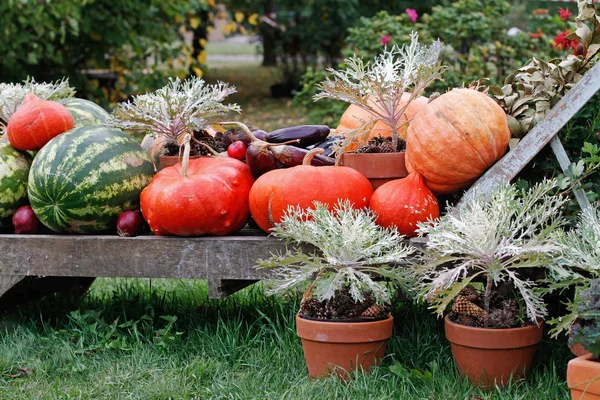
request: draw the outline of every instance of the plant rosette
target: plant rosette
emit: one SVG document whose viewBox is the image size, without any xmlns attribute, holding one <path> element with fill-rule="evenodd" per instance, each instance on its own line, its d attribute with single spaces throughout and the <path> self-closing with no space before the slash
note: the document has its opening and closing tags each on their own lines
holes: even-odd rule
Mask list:
<svg viewBox="0 0 600 400">
<path fill-rule="evenodd" d="M 420 295 L 440 317 L 451 305 L 452 311 L 445 319 L 446 337 L 451 342 L 453 354 L 461 373 L 474 385 L 490 389 L 495 386 L 505 386 L 512 380 L 527 376 L 530 371 L 536 346 L 542 336 L 543 317 L 547 314 L 545 303 L 538 290 L 547 277 L 560 275 L 565 271 L 555 260 L 562 249 L 557 233 L 565 222 L 560 213 L 567 199 L 552 194 L 556 187 L 556 181 L 544 181 L 527 190 L 521 190 L 509 185 L 499 187 L 488 200 L 474 192 L 461 207 L 449 207 L 446 214 L 437 220 L 419 223 L 418 234 L 428 236 L 426 247 L 416 267 L 419 283 L 417 287 Z M 481 284 L 483 289 L 479 290 L 474 287 Z"/>
<path fill-rule="evenodd" d="M 440 79 L 445 67 L 438 64 L 438 58 L 443 45 L 437 40 L 430 46 L 421 46 L 418 42 L 418 34 L 414 31 L 410 36 L 410 43 L 401 47 L 395 46 L 376 56 L 371 63 L 365 63 L 358 55 L 345 59 L 346 70 L 327 69 L 331 76 L 317 86 L 320 91 L 314 96 L 314 100 L 329 98 L 349 102 L 350 106 L 342 118 L 338 130 L 345 138 L 337 140 L 333 147 L 337 163 L 355 168 L 371 180 L 374 189 L 390 180 L 404 177 L 408 174 L 405 167 L 403 150 L 407 124 L 425 106 L 427 99 L 421 96 L 424 90 L 436 80 Z"/>
<path fill-rule="evenodd" d="M 406 288 L 410 279 L 402 266 L 415 249 L 403 243 L 403 237 L 394 229 L 385 229 L 378 226 L 371 210 L 355 209 L 349 201 L 341 201 L 332 209 L 324 203 L 314 202 L 311 208 L 290 207 L 282 219 L 272 230 L 272 235 L 295 246 L 294 251 L 288 249 L 283 253 L 259 262 L 257 268 L 274 268 L 272 287 L 267 291 L 271 294 L 296 288 L 308 282 L 296 320 L 298 334 L 301 339 L 310 377 L 315 378 L 333 374 L 345 379 L 353 371 L 360 368 L 366 371 L 381 360 L 385 353 L 386 343 L 392 333 L 393 318 L 390 314 L 390 286 L 399 285 Z M 389 283 L 374 278 L 387 278 Z M 308 252 L 315 248 L 319 252 Z"/>
</svg>

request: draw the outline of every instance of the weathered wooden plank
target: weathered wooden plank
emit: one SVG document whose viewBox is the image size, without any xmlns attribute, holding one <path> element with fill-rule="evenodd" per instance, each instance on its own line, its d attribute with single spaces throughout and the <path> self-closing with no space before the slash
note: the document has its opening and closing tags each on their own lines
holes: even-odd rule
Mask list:
<svg viewBox="0 0 600 400">
<path fill-rule="evenodd" d="M 567 170 L 571 163 L 571 162 L 559 138 L 556 135 L 551 141 L 551 146 L 552 150 L 556 157 L 563 171 L 563 172 Z M 582 210 L 587 208 L 591 206 L 591 205 L 585 193 L 581 188 L 582 187 L 578 184 L 573 188 L 573 192 L 577 201 L 579 205 Z"/>
<path fill-rule="evenodd" d="M 499 185 L 508 183 L 532 160 L 535 155 L 555 137 L 560 130 L 600 89 L 600 63 L 596 63 L 582 78 L 547 114 L 545 118 L 532 129 L 519 143 L 514 150 L 509 152 L 486 172 L 467 192 L 463 198 L 468 198 L 474 189 L 486 197 Z"/>
<path fill-rule="evenodd" d="M 76 297 L 83 297 L 95 279 L 87 277 L 40 277 L 28 276 L 21 279 L 12 286 L 4 293 L 0 295 L 0 311 L 29 301 L 36 300 L 50 294 L 61 292 L 69 294 Z M 20 276 L 9 276 L 8 278 L 16 277 L 20 278 Z"/>
<path fill-rule="evenodd" d="M 8 291 L 18 283 L 26 277 L 22 275 L 0 275 L 0 298 Z"/>
<path fill-rule="evenodd" d="M 191 238 L 144 236 L 132 238 L 121 238 L 117 236 L 16 235 L 0 235 L 0 275 L 99 277 L 179 278 L 211 278 L 241 280 L 257 280 L 267 276 L 267 272 L 254 269 L 254 265 L 258 259 L 269 257 L 272 252 L 284 249 L 284 244 L 276 239 L 263 236 L 238 236 Z"/>
</svg>

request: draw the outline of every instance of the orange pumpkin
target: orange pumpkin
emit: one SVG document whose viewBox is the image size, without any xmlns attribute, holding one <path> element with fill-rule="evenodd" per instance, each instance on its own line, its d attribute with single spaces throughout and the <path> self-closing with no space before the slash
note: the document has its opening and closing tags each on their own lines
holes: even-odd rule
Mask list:
<svg viewBox="0 0 600 400">
<path fill-rule="evenodd" d="M 406 146 L 406 165 L 409 172 L 417 172 L 423 175 L 426 184 L 436 195 L 452 193 L 469 186 L 479 178 L 487 169 L 503 156 L 506 151 L 511 134 L 507 121 L 507 116 L 500 106 L 485 94 L 471 89 L 455 89 L 430 102 L 416 116 L 409 125 Z"/>
<path fill-rule="evenodd" d="M 388 182 L 381 186 L 374 192 L 369 204 L 370 209 L 377 215 L 377 224 L 386 228 L 396 227 L 400 233 L 409 237 L 416 236 L 417 223 L 437 218 L 440 216 L 438 201 L 431 191 L 426 186 L 421 175 L 417 173 L 411 173 L 408 177 Z"/>
<path fill-rule="evenodd" d="M 340 166 L 322 166 L 300 165 L 294 167 L 269 171 L 258 178 L 250 190 L 249 201 L 251 215 L 258 226 L 267 233 L 277 223 L 281 221 L 289 206 L 299 206 L 304 209 L 311 207 L 315 200 L 327 204 L 332 210 L 340 199 L 349 199 L 355 208 L 363 208 L 367 206 L 373 192 L 371 184 L 365 176 L 352 168 Z M 310 164 L 310 157 L 306 156 L 304 162 Z"/>
<path fill-rule="evenodd" d="M 142 192 L 140 198 L 141 212 L 154 234 L 158 235 L 197 236 L 204 235 L 225 235 L 235 232 L 243 227 L 249 219 L 248 195 L 254 180 L 247 165 L 240 161 L 229 157 L 203 157 L 190 160 L 185 176 L 182 175 L 182 163 L 162 169 Z"/>
<path fill-rule="evenodd" d="M 12 146 L 20 150 L 26 150 L 35 151 L 39 150 L 54 137 L 73 128 L 74 122 L 73 116 L 65 106 L 57 102 L 45 100 L 39 98 L 33 94 L 28 94 L 25 98 L 20 108 L 12 115 L 7 124 L 7 137 Z"/>
<path fill-rule="evenodd" d="M 369 121 L 375 118 L 371 113 L 355 105 L 351 104 L 341 117 L 340 123 L 336 129 L 337 133 L 342 134 L 350 130 L 355 129 L 362 125 L 365 121 Z M 411 120 L 427 104 L 428 100 L 426 97 L 418 97 L 411 102 L 406 109 L 401 121 Z M 392 129 L 389 125 L 382 121 L 378 121 L 373 127 L 369 136 L 369 139 L 380 135 L 384 137 L 392 136 Z M 403 93 L 398 109 L 403 107 L 410 97 L 410 93 Z M 404 140 L 406 136 L 407 125 L 403 125 L 400 129 L 399 133 L 399 137 Z M 370 98 L 369 103 L 375 105 L 374 101 Z M 376 107 L 381 107 L 377 105 Z"/>
</svg>

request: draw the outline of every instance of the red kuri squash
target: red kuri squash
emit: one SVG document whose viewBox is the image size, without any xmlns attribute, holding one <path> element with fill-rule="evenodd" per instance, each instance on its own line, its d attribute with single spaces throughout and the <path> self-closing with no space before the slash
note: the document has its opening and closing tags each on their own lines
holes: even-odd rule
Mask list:
<svg viewBox="0 0 600 400">
<path fill-rule="evenodd" d="M 182 175 L 182 163 L 162 169 L 142 192 L 140 198 L 140 203 L 142 214 L 153 232 L 157 235 L 195 236 L 206 235 L 226 235 L 241 229 L 249 219 L 248 195 L 254 180 L 247 165 L 240 161 L 229 157 L 220 157 L 214 158 L 203 157 L 189 160 L 187 172 Z"/>
<path fill-rule="evenodd" d="M 369 204 L 370 209 L 377 214 L 377 224 L 383 227 L 388 228 L 395 226 L 400 233 L 409 237 L 416 236 L 417 222 L 424 222 L 430 219 L 434 219 L 439 217 L 439 207 L 437 199 L 425 184 L 421 175 L 417 173 L 412 173 L 407 177 L 402 179 L 394 180 L 384 184 L 374 192 Z"/>
<path fill-rule="evenodd" d="M 503 156 L 506 151 L 511 134 L 507 121 L 507 116 L 500 106 L 485 94 L 471 89 L 454 89 L 433 100 L 417 114 L 409 125 L 406 146 L 406 165 L 409 172 L 417 172 L 423 175 L 426 185 L 436 194 L 448 194 L 467 187 L 477 180 L 487 169 Z"/>
<path fill-rule="evenodd" d="M 35 151 L 39 150 L 54 137 L 73 128 L 74 122 L 73 116 L 65 106 L 57 102 L 41 99 L 33 94 L 28 94 L 25 98 L 22 105 L 10 118 L 7 125 L 7 137 L 12 146 L 20 150 L 26 150 Z"/>
<path fill-rule="evenodd" d="M 304 160 L 304 165 L 283 169 L 272 170 L 259 177 L 251 189 L 249 198 L 251 215 L 259 227 L 266 232 L 281 220 L 289 206 L 299 206 L 304 209 L 311 207 L 315 200 L 329 205 L 331 210 L 336 205 L 339 199 L 348 199 L 357 208 L 363 208 L 367 206 L 373 192 L 371 184 L 365 176 L 352 168 L 339 166 L 310 166 L 312 153 L 308 153 Z"/>
</svg>

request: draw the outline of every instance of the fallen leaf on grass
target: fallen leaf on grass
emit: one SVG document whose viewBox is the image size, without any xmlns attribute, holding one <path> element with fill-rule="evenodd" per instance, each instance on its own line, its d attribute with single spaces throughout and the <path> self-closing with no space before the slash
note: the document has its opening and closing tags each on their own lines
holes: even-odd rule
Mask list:
<svg viewBox="0 0 600 400">
<path fill-rule="evenodd" d="M 20 371 L 16 374 L 8 374 L 8 377 L 13 378 L 17 378 L 23 376 L 29 376 L 33 373 L 33 369 L 31 368 L 17 367 L 17 370 Z"/>
</svg>

